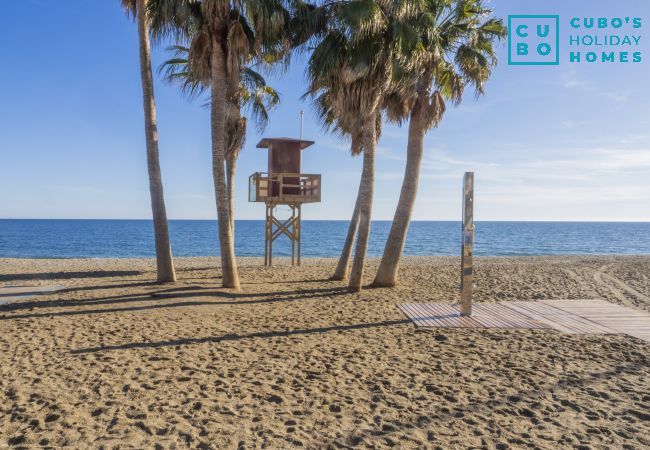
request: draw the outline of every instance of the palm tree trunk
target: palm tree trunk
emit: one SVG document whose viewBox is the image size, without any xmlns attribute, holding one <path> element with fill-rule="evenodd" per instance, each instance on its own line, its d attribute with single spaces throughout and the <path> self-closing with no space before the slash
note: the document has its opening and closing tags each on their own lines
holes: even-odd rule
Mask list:
<svg viewBox="0 0 650 450">
<path fill-rule="evenodd" d="M 146 20 L 146 0 L 137 0 L 137 13 L 141 78 L 143 97 L 147 162 L 156 252 L 157 272 L 157 282 L 175 282 L 176 278 L 171 249 L 161 173 L 159 157 L 158 136 L 152 74 L 148 24 Z"/>
<path fill-rule="evenodd" d="M 373 120 L 368 122 L 364 135 L 364 141 L 362 177 L 359 192 L 359 227 L 354 257 L 348 286 L 348 290 L 352 292 L 359 292 L 362 286 L 365 260 L 370 230 L 374 183 L 374 166 L 376 139 L 376 122 Z M 375 114 L 370 116 L 375 118 Z"/>
<path fill-rule="evenodd" d="M 236 158 L 235 153 L 227 158 L 226 163 L 226 172 L 227 194 L 229 209 L 230 223 L 233 236 L 235 235 L 234 228 L 235 217 L 234 208 L 234 182 L 236 171 Z"/>
<path fill-rule="evenodd" d="M 226 142 L 225 138 L 226 114 L 226 90 L 227 82 L 225 53 L 219 38 L 215 33 L 212 38 L 211 71 L 211 125 L 213 177 L 214 181 L 218 221 L 218 233 L 219 237 L 222 271 L 222 287 L 239 289 L 240 285 L 236 260 L 234 252 L 234 242 L 230 219 L 225 172 L 225 158 Z"/>
<path fill-rule="evenodd" d="M 359 189 L 352 216 L 348 229 L 347 236 L 334 274 L 331 278 L 331 280 L 336 281 L 346 280 L 349 275 L 349 264 L 353 246 L 359 223 L 359 207 L 361 195 L 361 190 L 362 182 L 360 182 Z"/>
<path fill-rule="evenodd" d="M 391 287 L 396 285 L 397 281 L 399 263 L 404 247 L 417 194 L 420 170 L 424 144 L 425 129 L 421 115 L 422 109 L 421 100 L 418 99 L 411 113 L 408 136 L 407 153 L 407 158 L 404 177 L 399 200 L 380 265 L 372 286 L 385 287 Z"/>
</svg>

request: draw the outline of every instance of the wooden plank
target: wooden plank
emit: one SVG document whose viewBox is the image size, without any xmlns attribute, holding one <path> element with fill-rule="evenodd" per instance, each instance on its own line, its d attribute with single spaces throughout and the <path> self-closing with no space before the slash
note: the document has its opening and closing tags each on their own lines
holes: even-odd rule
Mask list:
<svg viewBox="0 0 650 450">
<path fill-rule="evenodd" d="M 515 328 L 515 325 L 496 314 L 494 310 L 489 308 L 487 305 L 476 305 L 474 309 L 474 315 L 478 318 L 483 319 L 487 323 L 489 328 Z"/>
<path fill-rule="evenodd" d="M 38 295 L 43 295 L 56 292 L 65 289 L 65 286 L 61 285 L 45 285 L 43 286 L 8 286 L 0 287 L 0 305 L 6 305 Z"/>
<path fill-rule="evenodd" d="M 421 310 L 417 304 L 413 304 L 409 306 L 411 306 L 414 316 L 419 322 L 419 326 L 432 326 L 434 327 L 439 325 L 435 322 L 430 318 L 429 318 L 425 312 Z"/>
<path fill-rule="evenodd" d="M 412 305 L 410 304 L 400 304 L 398 306 L 407 317 L 408 318 L 412 321 L 413 321 L 416 326 L 420 326 L 418 315 L 415 311 L 412 310 Z"/>
<path fill-rule="evenodd" d="M 588 333 L 599 334 L 616 334 L 615 330 L 610 329 L 599 324 L 577 315 L 568 315 L 560 315 L 558 320 L 569 325 L 573 328 L 576 333 L 583 333 L 590 334 Z"/>
<path fill-rule="evenodd" d="M 633 309 L 598 299 L 589 301 L 573 300 L 546 300 L 544 302 L 564 311 L 577 315 L 608 329 L 615 333 L 623 333 L 650 342 L 650 313 L 643 311 Z"/>
<path fill-rule="evenodd" d="M 502 318 L 503 317 L 511 323 L 521 328 L 546 328 L 546 326 L 540 322 L 535 321 L 535 320 L 516 311 L 510 308 L 503 304 L 494 305 L 495 310 L 495 314 L 499 314 Z"/>
<path fill-rule="evenodd" d="M 459 305 L 443 304 L 401 304 L 400 309 L 418 326 L 424 326 L 448 328 L 543 328 L 548 326 L 515 312 L 502 304 L 487 304 L 475 305 L 473 316 L 460 316 Z"/>
<path fill-rule="evenodd" d="M 413 306 L 424 325 L 428 326 L 432 326 L 436 327 L 445 325 L 434 315 L 429 312 L 425 310 L 422 304 L 415 304 Z"/>
<path fill-rule="evenodd" d="M 602 326 L 601 325 L 567 311 L 562 310 L 542 302 L 539 302 L 539 309 L 543 315 L 550 319 L 556 328 L 563 327 L 568 329 L 567 333 L 578 334 L 608 334 L 615 333 L 615 331 Z"/>
<path fill-rule="evenodd" d="M 516 305 L 509 306 L 519 307 L 529 311 L 538 320 L 540 320 L 561 332 L 572 334 L 581 333 L 599 333 L 608 332 L 611 330 L 601 330 L 594 324 L 582 321 L 580 318 L 572 314 L 559 310 L 548 305 L 539 304 L 533 305 L 528 305 L 529 302 L 517 302 Z"/>
<path fill-rule="evenodd" d="M 46 285 L 42 286 L 6 286 L 0 287 L 0 297 L 5 297 L 21 295 L 39 295 L 54 292 L 60 290 L 65 289 L 65 286 L 61 285 Z"/>
<path fill-rule="evenodd" d="M 483 328 L 510 328 L 501 322 L 496 320 L 491 316 L 489 314 L 478 312 L 475 306 L 472 318 L 479 322 Z"/>
<path fill-rule="evenodd" d="M 543 314 L 543 312 L 536 308 L 532 308 L 527 304 L 532 302 L 504 302 L 504 304 L 515 311 L 527 316 L 540 323 L 557 330 L 562 332 L 569 333 L 572 331 L 570 329 L 562 326 L 558 326 L 555 322 L 548 317 Z"/>
<path fill-rule="evenodd" d="M 441 324 L 437 323 L 431 318 L 425 312 L 419 308 L 419 305 L 415 304 L 410 304 L 409 307 L 411 316 L 416 319 L 419 326 L 428 326 L 435 327 Z"/>
<path fill-rule="evenodd" d="M 555 328 L 563 332 L 580 333 L 613 334 L 625 332 L 625 329 L 617 328 L 617 325 L 623 326 L 627 329 L 636 325 L 635 320 L 630 320 L 629 314 L 638 315 L 635 311 L 599 300 L 594 301 L 574 300 L 550 300 L 537 302 L 535 306 L 525 305 L 530 302 L 516 302 L 515 307 L 519 306 L 533 310 L 537 313 L 541 313 L 553 324 Z M 540 305 L 551 307 L 546 312 L 542 312 Z"/>
<path fill-rule="evenodd" d="M 418 306 L 424 311 L 424 313 L 430 317 L 440 325 L 438 326 L 449 327 L 449 318 L 450 314 L 453 314 L 453 310 L 450 310 L 450 305 L 442 304 L 438 305 L 428 304 L 422 304 Z"/>
<path fill-rule="evenodd" d="M 510 308 L 506 305 L 502 305 L 503 309 L 507 312 L 503 312 L 515 323 L 520 323 L 527 328 L 549 328 L 549 326 L 532 318 Z"/>
<path fill-rule="evenodd" d="M 420 306 L 428 314 L 435 318 L 442 326 L 447 327 L 456 327 L 453 320 L 453 316 L 458 313 L 454 309 L 452 305 L 448 304 L 424 304 Z"/>
<path fill-rule="evenodd" d="M 650 343 L 650 314 L 644 311 L 636 310 L 600 300 L 546 300 L 548 301 L 529 302 L 521 301 L 474 305 L 472 316 L 460 316 L 460 305 L 444 304 L 404 304 L 398 306 L 418 327 L 464 328 L 485 329 L 483 328 L 522 329 L 552 329 L 569 334 L 626 334 Z"/>
<path fill-rule="evenodd" d="M 408 318 L 416 324 L 416 326 L 420 326 L 421 324 L 419 320 L 418 315 L 413 309 L 412 311 L 412 305 L 410 304 L 403 304 L 398 306 L 400 307 L 400 308 Z"/>
<path fill-rule="evenodd" d="M 414 306 L 418 312 L 422 317 L 426 317 L 431 326 L 440 327 L 444 327 L 445 323 L 444 322 L 438 313 L 430 311 L 426 308 L 424 304 L 418 304 Z"/>
<path fill-rule="evenodd" d="M 480 311 L 486 314 L 496 318 L 502 322 L 509 325 L 513 325 L 517 327 L 527 328 L 530 325 L 524 320 L 519 320 L 519 318 L 515 317 L 511 314 L 512 311 L 498 304 L 485 304 L 480 306 Z M 478 310 L 479 305 L 476 305 Z"/>
</svg>

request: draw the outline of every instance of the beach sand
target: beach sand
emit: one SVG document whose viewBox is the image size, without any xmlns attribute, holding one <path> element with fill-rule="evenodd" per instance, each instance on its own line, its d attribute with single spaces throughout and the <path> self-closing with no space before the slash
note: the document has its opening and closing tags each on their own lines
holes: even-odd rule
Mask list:
<svg viewBox="0 0 650 450">
<path fill-rule="evenodd" d="M 0 446 L 96 448 L 131 447 L 185 448 L 389 448 L 631 448 L 650 448 L 650 344 L 622 335 L 564 335 L 552 330 L 417 330 L 395 306 L 402 302 L 452 302 L 457 300 L 458 258 L 405 258 L 399 285 L 396 289 L 369 289 L 357 294 L 346 294 L 343 283 L 326 281 L 333 271 L 335 260 L 306 260 L 301 268 L 262 267 L 259 259 L 241 259 L 242 292 L 220 290 L 216 258 L 178 258 L 178 284 L 154 285 L 154 260 L 32 260 L 0 259 L 0 285 L 65 285 L 67 290 L 0 307 Z M 533 257 L 529 258 L 477 258 L 475 301 L 600 298 L 650 311 L 650 257 Z M 366 274 L 373 275 L 378 261 L 372 260 Z"/>
</svg>

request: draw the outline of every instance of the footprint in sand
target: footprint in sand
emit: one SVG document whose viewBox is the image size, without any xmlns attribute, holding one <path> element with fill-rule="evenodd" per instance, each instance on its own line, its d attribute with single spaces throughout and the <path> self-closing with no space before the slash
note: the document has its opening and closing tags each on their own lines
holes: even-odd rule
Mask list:
<svg viewBox="0 0 650 450">
<path fill-rule="evenodd" d="M 9 446 L 18 446 L 24 444 L 26 441 L 26 437 L 23 435 L 18 435 L 11 438 L 7 441 Z"/>
<path fill-rule="evenodd" d="M 47 415 L 46 414 L 44 421 L 47 423 L 49 423 L 57 421 L 60 417 L 60 415 L 59 414 L 51 413 Z"/>
</svg>

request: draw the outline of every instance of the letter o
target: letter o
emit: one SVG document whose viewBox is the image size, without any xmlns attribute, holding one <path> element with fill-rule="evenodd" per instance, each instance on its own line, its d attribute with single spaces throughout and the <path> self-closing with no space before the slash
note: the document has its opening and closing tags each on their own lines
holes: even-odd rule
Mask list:
<svg viewBox="0 0 650 450">
<path fill-rule="evenodd" d="M 613 28 L 621 28 L 623 25 L 623 20 L 620 18 L 615 18 L 611 20 L 611 24 Z"/>
<path fill-rule="evenodd" d="M 549 43 L 542 43 L 537 46 L 537 51 L 539 55 L 543 56 L 547 56 L 551 53 L 552 49 Z"/>
</svg>

